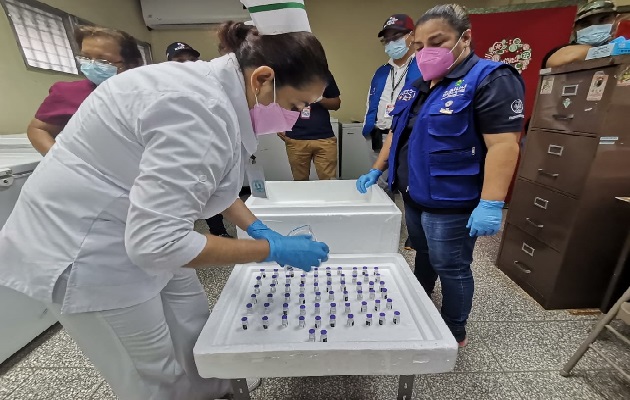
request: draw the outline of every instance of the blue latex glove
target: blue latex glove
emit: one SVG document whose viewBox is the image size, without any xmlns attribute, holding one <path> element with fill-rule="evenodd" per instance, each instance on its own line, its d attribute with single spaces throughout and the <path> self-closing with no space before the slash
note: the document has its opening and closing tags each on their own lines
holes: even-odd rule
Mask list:
<svg viewBox="0 0 630 400">
<path fill-rule="evenodd" d="M 281 237 L 282 235 L 266 226 L 263 222 L 258 219 L 250 225 L 247 229 L 247 234 L 254 239 L 259 240 L 264 239 L 268 239 L 272 237 Z"/>
<path fill-rule="evenodd" d="M 270 246 L 270 254 L 268 258 L 263 261 L 267 262 L 269 261 L 276 262 L 282 266 L 287 265 L 309 272 L 313 266 L 317 266 L 328 259 L 329 248 L 326 244 L 314 241 L 308 236 L 281 236 L 267 238 Z"/>
<path fill-rule="evenodd" d="M 368 188 L 376 183 L 383 173 L 382 171 L 375 169 L 371 169 L 368 173 L 363 175 L 357 180 L 356 185 L 357 189 L 360 193 L 365 194 Z"/>
<path fill-rule="evenodd" d="M 472 213 L 467 224 L 467 228 L 470 228 L 470 236 L 490 236 L 495 234 L 500 230 L 503 215 L 502 211 L 504 206 L 504 201 L 488 201 L 482 199 Z"/>
</svg>

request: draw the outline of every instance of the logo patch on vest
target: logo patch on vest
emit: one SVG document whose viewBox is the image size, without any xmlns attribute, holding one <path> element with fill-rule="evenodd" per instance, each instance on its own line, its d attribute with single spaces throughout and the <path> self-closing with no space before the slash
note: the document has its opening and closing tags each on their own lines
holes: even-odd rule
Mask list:
<svg viewBox="0 0 630 400">
<path fill-rule="evenodd" d="M 405 101 L 405 102 L 410 100 L 415 96 L 416 92 L 415 90 L 411 89 L 406 89 L 400 93 L 397 99 L 397 100 L 401 101 Z"/>
<path fill-rule="evenodd" d="M 467 84 L 462 80 L 460 80 L 455 83 L 455 86 L 451 88 L 444 91 L 441 99 L 443 100 L 451 98 L 455 98 L 463 96 L 466 91 L 467 87 Z"/>
</svg>

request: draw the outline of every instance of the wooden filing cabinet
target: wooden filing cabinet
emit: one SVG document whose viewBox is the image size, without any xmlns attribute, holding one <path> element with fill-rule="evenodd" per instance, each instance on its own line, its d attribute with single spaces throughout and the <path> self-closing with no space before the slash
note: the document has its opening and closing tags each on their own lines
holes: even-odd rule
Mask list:
<svg viewBox="0 0 630 400">
<path fill-rule="evenodd" d="M 582 62 L 549 71 L 541 76 L 536 103 L 508 214 L 497 265 L 546 309 L 599 307 L 627 232 L 630 228 L 630 219 L 614 197 L 630 193 L 630 55 Z"/>
</svg>

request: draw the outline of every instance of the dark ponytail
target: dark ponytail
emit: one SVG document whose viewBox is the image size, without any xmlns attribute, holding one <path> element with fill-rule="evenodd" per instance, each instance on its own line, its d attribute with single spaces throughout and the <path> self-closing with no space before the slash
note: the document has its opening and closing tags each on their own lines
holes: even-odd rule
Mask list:
<svg viewBox="0 0 630 400">
<path fill-rule="evenodd" d="M 319 41 L 313 34 L 306 32 L 300 32 L 275 35 L 260 35 L 255 27 L 241 22 L 227 22 L 222 24 L 218 32 L 219 47 L 223 52 L 234 52 L 242 69 L 249 68 L 256 68 L 264 65 L 273 69 L 276 77 L 276 85 L 280 87 L 286 85 L 298 88 L 316 81 L 328 82 L 330 74 L 324 49 Z"/>
</svg>

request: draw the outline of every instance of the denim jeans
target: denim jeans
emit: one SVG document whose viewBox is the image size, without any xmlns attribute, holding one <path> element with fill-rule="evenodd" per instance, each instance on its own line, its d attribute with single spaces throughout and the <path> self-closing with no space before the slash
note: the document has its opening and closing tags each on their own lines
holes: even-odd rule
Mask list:
<svg viewBox="0 0 630 400">
<path fill-rule="evenodd" d="M 474 282 L 471 267 L 473 250 L 477 237 L 469 237 L 469 231 L 466 227 L 470 214 L 436 214 L 424 212 L 405 204 L 407 227 L 410 239 L 416 253 L 414 274 L 428 295 L 432 295 L 438 276 L 441 283 L 443 296 L 441 313 L 444 320 L 458 342 L 464 340 L 466 336 L 466 323 L 471 310 L 474 287 Z"/>
</svg>

